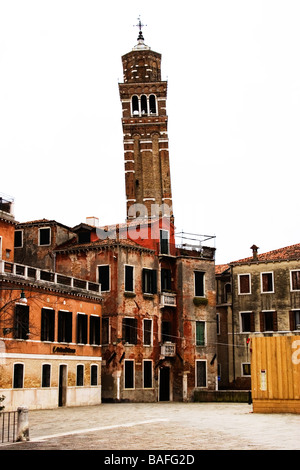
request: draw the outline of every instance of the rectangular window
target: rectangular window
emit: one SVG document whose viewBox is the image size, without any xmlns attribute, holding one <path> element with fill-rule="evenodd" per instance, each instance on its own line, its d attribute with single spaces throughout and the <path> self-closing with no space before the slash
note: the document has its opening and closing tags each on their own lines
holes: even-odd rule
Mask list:
<svg viewBox="0 0 300 470">
<path fill-rule="evenodd" d="M 122 331 L 124 343 L 133 344 L 137 344 L 137 319 L 133 318 L 123 318 L 122 327 L 123 333 Z"/>
<path fill-rule="evenodd" d="M 262 311 L 260 315 L 260 323 L 261 331 L 277 331 L 277 315 L 276 311 Z"/>
<path fill-rule="evenodd" d="M 109 291 L 110 289 L 110 266 L 108 265 L 99 265 L 98 268 L 98 281 L 101 285 L 101 291 L 104 292 Z"/>
<path fill-rule="evenodd" d="M 58 314 L 58 342 L 72 342 L 72 312 L 64 311 L 59 311 Z"/>
<path fill-rule="evenodd" d="M 98 366 L 96 365 L 91 365 L 91 386 L 97 386 L 98 384 Z"/>
<path fill-rule="evenodd" d="M 51 369 L 51 365 L 49 364 L 43 364 L 42 369 L 42 387 L 50 387 Z"/>
<path fill-rule="evenodd" d="M 152 361 L 150 360 L 144 360 L 143 363 L 143 388 L 151 388 L 153 387 L 152 382 Z"/>
<path fill-rule="evenodd" d="M 102 344 L 104 345 L 109 344 L 109 319 L 108 317 L 104 317 L 103 319 L 102 317 Z"/>
<path fill-rule="evenodd" d="M 266 273 L 261 273 L 261 292 L 264 293 L 270 292 L 274 292 L 273 279 L 273 272 L 270 272 Z"/>
<path fill-rule="evenodd" d="M 251 292 L 251 278 L 250 274 L 239 274 L 238 276 L 238 280 L 239 294 L 250 294 Z"/>
<path fill-rule="evenodd" d="M 76 386 L 83 386 L 84 384 L 84 365 L 79 364 L 78 366 L 77 364 L 76 375 Z"/>
<path fill-rule="evenodd" d="M 206 387 L 207 385 L 207 380 L 206 365 L 206 361 L 202 360 L 196 360 L 196 387 Z"/>
<path fill-rule="evenodd" d="M 125 291 L 128 292 L 134 292 L 134 268 L 133 266 L 125 265 Z"/>
<path fill-rule="evenodd" d="M 242 363 L 242 376 L 251 376 L 251 367 L 250 363 Z"/>
<path fill-rule="evenodd" d="M 42 308 L 41 315 L 41 341 L 54 341 L 55 321 L 55 313 L 54 309 Z"/>
<path fill-rule="evenodd" d="M 24 364 L 19 363 L 15 363 L 14 366 L 13 384 L 13 388 L 23 388 L 24 376 Z"/>
<path fill-rule="evenodd" d="M 14 234 L 14 246 L 15 248 L 19 248 L 23 247 L 23 230 L 16 230 Z"/>
<path fill-rule="evenodd" d="M 93 315 L 91 315 L 90 318 L 90 344 L 93 345 L 100 345 L 100 317 Z"/>
<path fill-rule="evenodd" d="M 220 314 L 218 313 L 216 313 L 216 319 L 217 335 L 221 334 L 220 333 Z"/>
<path fill-rule="evenodd" d="M 160 254 L 169 254 L 169 232 L 166 230 L 160 230 Z"/>
<path fill-rule="evenodd" d="M 172 342 L 172 334 L 171 336 L 172 325 L 170 321 L 162 321 L 162 342 Z"/>
<path fill-rule="evenodd" d="M 196 346 L 205 346 L 205 322 L 203 321 L 196 321 Z"/>
<path fill-rule="evenodd" d="M 170 269 L 162 268 L 161 271 L 161 290 L 162 292 L 167 291 L 171 291 L 171 271 Z"/>
<path fill-rule="evenodd" d="M 255 331 L 254 320 L 254 313 L 252 312 L 241 312 L 240 315 L 240 326 L 241 332 L 251 332 Z"/>
<path fill-rule="evenodd" d="M 134 361 L 132 360 L 125 360 L 124 363 L 124 388 L 127 389 L 133 389 L 134 387 Z"/>
<path fill-rule="evenodd" d="M 152 320 L 150 319 L 144 319 L 143 322 L 143 344 L 149 346 L 153 345 L 152 344 Z"/>
<path fill-rule="evenodd" d="M 195 296 L 202 297 L 204 296 L 205 289 L 204 286 L 205 273 L 204 272 L 196 271 L 194 273 L 194 278 Z"/>
<path fill-rule="evenodd" d="M 157 292 L 157 274 L 156 270 L 148 269 L 144 268 L 142 272 L 142 283 L 143 293 L 150 294 L 156 294 Z"/>
<path fill-rule="evenodd" d="M 300 330 L 300 310 L 294 310 L 290 311 L 290 329 L 293 330 Z"/>
<path fill-rule="evenodd" d="M 87 344 L 87 333 L 88 319 L 87 315 L 80 313 L 78 313 L 77 316 L 77 343 L 82 344 Z"/>
<path fill-rule="evenodd" d="M 291 272 L 291 291 L 300 290 L 300 270 L 294 270 L 292 271 Z"/>
<path fill-rule="evenodd" d="M 24 339 L 24 340 L 28 339 L 29 331 L 29 306 L 25 305 L 17 304 L 15 306 L 14 327 L 14 338 L 17 339 Z"/>
<path fill-rule="evenodd" d="M 51 229 L 49 228 L 40 228 L 39 231 L 39 246 L 41 246 L 50 245 L 51 241 Z"/>
</svg>

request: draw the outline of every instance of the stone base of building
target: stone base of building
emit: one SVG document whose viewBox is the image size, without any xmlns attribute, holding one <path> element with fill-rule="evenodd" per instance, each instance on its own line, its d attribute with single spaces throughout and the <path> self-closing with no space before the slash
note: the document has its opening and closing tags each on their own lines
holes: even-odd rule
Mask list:
<svg viewBox="0 0 300 470">
<path fill-rule="evenodd" d="M 251 393 L 248 391 L 237 390 L 207 391 L 202 391 L 196 390 L 194 393 L 194 402 L 228 402 L 247 403 L 251 403 Z"/>
</svg>

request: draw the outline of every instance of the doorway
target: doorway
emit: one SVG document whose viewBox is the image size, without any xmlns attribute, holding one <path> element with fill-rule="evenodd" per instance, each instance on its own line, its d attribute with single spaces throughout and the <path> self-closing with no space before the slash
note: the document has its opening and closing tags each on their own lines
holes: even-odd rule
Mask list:
<svg viewBox="0 0 300 470">
<path fill-rule="evenodd" d="M 159 401 L 170 401 L 170 367 L 161 367 L 160 370 L 159 392 Z"/>
<path fill-rule="evenodd" d="M 67 391 L 67 366 L 65 365 L 60 365 L 59 368 L 59 392 L 58 403 L 59 407 L 65 406 L 66 405 Z"/>
</svg>

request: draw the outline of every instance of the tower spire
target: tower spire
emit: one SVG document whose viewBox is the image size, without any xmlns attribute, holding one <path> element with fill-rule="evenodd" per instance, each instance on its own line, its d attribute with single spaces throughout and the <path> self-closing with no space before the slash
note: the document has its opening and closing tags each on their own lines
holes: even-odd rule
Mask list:
<svg viewBox="0 0 300 470">
<path fill-rule="evenodd" d="M 138 19 L 138 23 L 139 24 L 133 25 L 139 28 L 139 34 L 137 40 L 138 40 L 138 44 L 144 44 L 144 38 L 143 34 L 142 29 L 144 26 L 148 26 L 143 24 L 142 24 L 140 15 Z"/>
</svg>

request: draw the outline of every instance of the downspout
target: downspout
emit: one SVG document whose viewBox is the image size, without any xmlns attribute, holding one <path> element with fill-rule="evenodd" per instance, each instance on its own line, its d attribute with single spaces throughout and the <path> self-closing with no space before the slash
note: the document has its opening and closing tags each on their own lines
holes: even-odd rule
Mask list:
<svg viewBox="0 0 300 470">
<path fill-rule="evenodd" d="M 233 267 L 231 264 L 231 274 L 232 294 L 232 338 L 232 347 L 233 367 L 233 380 L 235 383 L 236 378 L 235 371 L 235 336 L 234 317 L 234 284 L 233 271 Z"/>
</svg>

